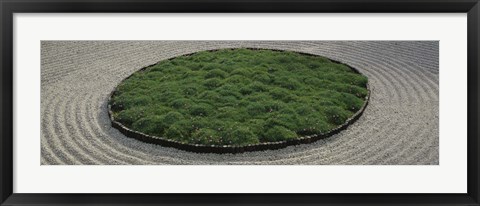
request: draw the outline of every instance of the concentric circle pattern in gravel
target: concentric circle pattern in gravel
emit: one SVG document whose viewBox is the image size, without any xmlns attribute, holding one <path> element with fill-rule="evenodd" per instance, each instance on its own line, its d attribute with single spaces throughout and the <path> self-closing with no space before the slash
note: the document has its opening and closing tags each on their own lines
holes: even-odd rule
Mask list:
<svg viewBox="0 0 480 206">
<path fill-rule="evenodd" d="M 439 163 L 438 142 L 439 132 L 439 99 L 438 42 L 349 41 L 338 42 L 326 41 L 117 41 L 43 41 L 41 47 L 41 165 L 99 164 L 103 165 L 120 164 L 244 164 L 250 165 L 267 164 L 288 165 L 292 164 L 323 165 L 379 165 L 398 164 L 419 165 Z M 289 50 L 314 54 L 340 61 L 354 67 L 369 78 L 371 93 L 369 104 L 364 113 L 358 121 L 342 132 L 329 138 L 309 144 L 288 147 L 283 149 L 235 154 L 199 154 L 145 143 L 125 136 L 112 127 L 107 112 L 107 100 L 110 93 L 123 79 L 141 68 L 162 60 L 189 53 L 205 50 L 244 47 Z"/>
</svg>

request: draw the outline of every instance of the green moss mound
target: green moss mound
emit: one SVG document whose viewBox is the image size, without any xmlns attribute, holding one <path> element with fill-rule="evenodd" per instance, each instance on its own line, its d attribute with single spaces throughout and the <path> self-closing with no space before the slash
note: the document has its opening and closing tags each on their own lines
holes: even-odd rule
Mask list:
<svg viewBox="0 0 480 206">
<path fill-rule="evenodd" d="M 163 61 L 135 73 L 120 84 L 112 96 L 110 103 L 114 119 L 129 128 L 150 135 L 171 139 L 184 143 L 210 145 L 231 145 L 240 146 L 265 142 L 274 142 L 293 139 L 303 136 L 326 133 L 342 124 L 363 106 L 367 93 L 367 78 L 345 65 L 333 62 L 326 58 L 284 51 L 241 49 L 223 49 L 214 51 L 204 51 Z"/>
</svg>

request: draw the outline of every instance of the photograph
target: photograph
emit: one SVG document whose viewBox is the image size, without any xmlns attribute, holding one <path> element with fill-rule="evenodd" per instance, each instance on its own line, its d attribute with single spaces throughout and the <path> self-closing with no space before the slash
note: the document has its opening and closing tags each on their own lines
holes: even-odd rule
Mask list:
<svg viewBox="0 0 480 206">
<path fill-rule="evenodd" d="M 178 206 L 219 205 L 253 206 L 258 205 L 329 205 L 344 206 L 367 205 L 411 205 L 480 206 L 479 126 L 480 54 L 480 0 L 416 0 L 408 1 L 386 0 L 307 0 L 244 0 L 222 1 L 200 0 L 87 0 L 72 1 L 60 0 L 0 0 L 1 107 L 0 148 L 0 205 L 174 205 Z"/>
<path fill-rule="evenodd" d="M 40 113 L 41 135 L 41 165 L 316 165 L 439 165 L 439 41 L 265 41 L 105 41 L 41 40 L 41 109 Z"/>
</svg>

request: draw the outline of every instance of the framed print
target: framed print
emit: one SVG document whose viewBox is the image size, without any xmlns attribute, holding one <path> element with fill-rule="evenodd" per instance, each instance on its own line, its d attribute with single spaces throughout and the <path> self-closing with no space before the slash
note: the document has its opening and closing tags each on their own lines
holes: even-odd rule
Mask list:
<svg viewBox="0 0 480 206">
<path fill-rule="evenodd" d="M 149 204 L 162 205 L 271 205 L 353 205 L 357 204 L 414 205 L 479 205 L 478 180 L 478 1 L 466 1 L 320 1 L 198 1 L 39 1 L 1 1 L 1 75 L 1 205 L 115 205 L 120 204 L 143 205 Z"/>
</svg>

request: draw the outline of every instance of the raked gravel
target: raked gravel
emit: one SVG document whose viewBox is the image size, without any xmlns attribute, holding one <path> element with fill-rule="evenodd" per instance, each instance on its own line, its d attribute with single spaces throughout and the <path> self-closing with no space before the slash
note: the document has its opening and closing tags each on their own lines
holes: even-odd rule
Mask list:
<svg viewBox="0 0 480 206">
<path fill-rule="evenodd" d="M 389 165 L 393 164 L 410 165 L 439 164 L 439 158 L 439 64 L 439 42 L 417 41 L 41 41 L 41 165 L 100 164 L 104 165 L 119 164 L 242 164 L 254 165 L 261 164 L 354 165 Z M 319 55 L 343 62 L 355 68 L 368 77 L 371 90 L 370 102 L 360 119 L 341 133 L 314 143 L 288 147 L 283 149 L 235 154 L 201 154 L 144 143 L 125 136 L 111 126 L 107 113 L 107 99 L 111 91 L 126 77 L 145 66 L 179 55 L 205 50 L 237 47 L 266 48 L 297 51 Z"/>
</svg>

